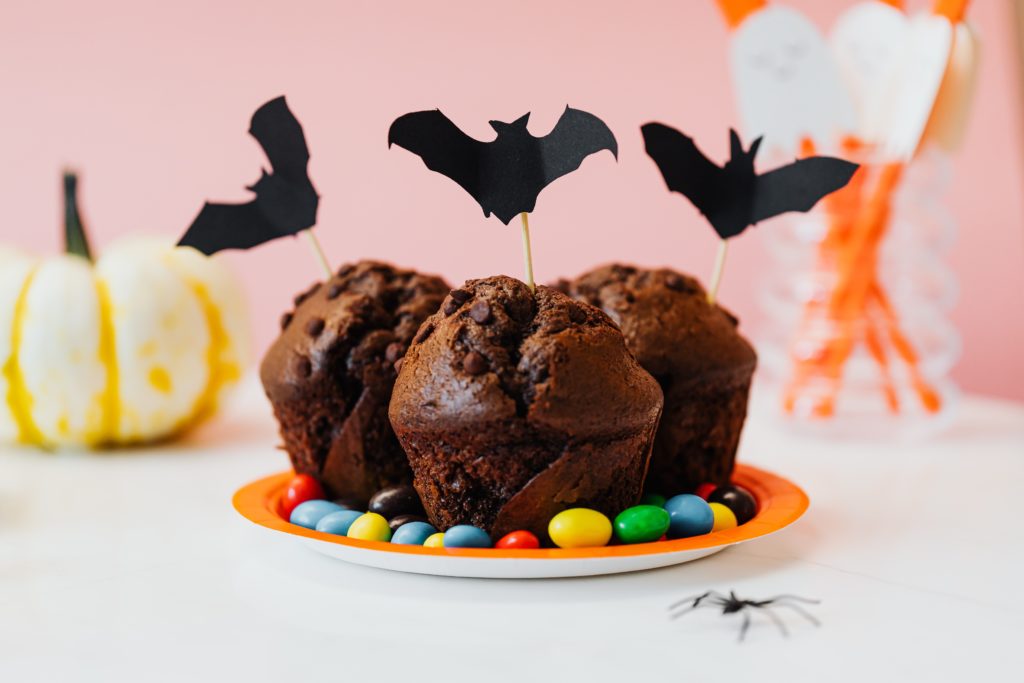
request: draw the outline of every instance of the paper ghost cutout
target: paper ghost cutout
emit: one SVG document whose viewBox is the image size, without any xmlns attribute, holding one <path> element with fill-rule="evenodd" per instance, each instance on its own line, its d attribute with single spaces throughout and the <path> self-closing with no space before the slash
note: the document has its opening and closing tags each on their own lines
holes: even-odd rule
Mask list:
<svg viewBox="0 0 1024 683">
<path fill-rule="evenodd" d="M 821 149 L 829 146 L 840 136 L 854 130 L 856 121 L 853 105 L 842 83 L 828 46 L 816 26 L 800 13 L 790 8 L 770 5 L 752 12 L 735 30 L 731 42 L 731 65 L 736 96 L 746 135 L 766 137 L 766 151 L 774 155 L 796 155 L 803 139 L 809 136 Z"/>
<path fill-rule="evenodd" d="M 908 20 L 903 11 L 879 0 L 868 0 L 854 5 L 841 14 L 834 24 L 830 37 L 831 48 L 841 75 L 853 102 L 858 116 L 860 137 L 866 142 L 873 142 L 872 131 L 878 132 L 877 121 L 883 108 L 888 85 L 898 72 L 906 38 Z"/>
<path fill-rule="evenodd" d="M 754 160 L 761 142 L 759 137 L 745 152 L 736 131 L 731 130 L 731 159 L 721 168 L 706 157 L 697 147 L 692 139 L 674 128 L 658 123 L 648 123 L 641 127 L 646 150 L 661 171 L 669 190 L 683 194 L 699 209 L 722 239 L 734 237 L 758 222 L 784 213 L 809 211 L 821 198 L 846 185 L 858 168 L 857 164 L 830 157 L 814 157 L 803 159 L 760 175 L 754 171 Z"/>
<path fill-rule="evenodd" d="M 511 123 L 489 121 L 498 136 L 492 142 L 480 142 L 467 135 L 439 110 L 408 113 L 395 120 L 389 130 L 388 145 L 397 145 L 421 157 L 428 168 L 454 180 L 480 204 L 486 217 L 493 213 L 506 225 L 518 214 L 533 211 L 539 193 L 554 180 L 578 169 L 586 157 L 602 150 L 610 150 L 617 160 L 617 141 L 605 123 L 590 113 L 567 107 L 552 130 L 544 137 L 535 137 L 527 131 L 528 113 Z"/>
<path fill-rule="evenodd" d="M 281 96 L 264 104 L 253 115 L 249 131 L 263 149 L 272 167 L 272 172 L 263 171 L 259 181 L 247 188 L 256 194 L 255 200 L 242 204 L 216 204 L 207 202 L 179 242 L 179 246 L 191 246 L 208 255 L 224 249 L 246 249 L 277 238 L 297 233 L 315 226 L 319 197 L 308 175 L 309 152 L 301 125 L 288 108 L 285 98 Z"/>
</svg>

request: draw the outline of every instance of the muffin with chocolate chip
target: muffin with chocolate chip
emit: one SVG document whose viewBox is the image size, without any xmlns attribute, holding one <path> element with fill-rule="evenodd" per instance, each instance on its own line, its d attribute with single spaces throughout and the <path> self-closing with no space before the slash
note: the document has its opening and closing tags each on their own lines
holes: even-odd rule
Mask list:
<svg viewBox="0 0 1024 683">
<path fill-rule="evenodd" d="M 638 502 L 663 401 L 658 383 L 639 366 L 627 349 L 621 332 L 603 312 L 541 285 L 534 292 L 517 279 L 499 276 L 470 281 L 448 295 L 440 311 L 426 320 L 404 358 L 390 403 L 390 420 L 414 471 L 414 484 L 434 525 L 443 530 L 457 524 L 470 524 L 486 529 L 496 538 L 512 530 L 526 529 L 544 538 L 549 518 L 567 507 L 590 507 L 611 516 Z"/>
<path fill-rule="evenodd" d="M 281 435 L 295 471 L 317 476 L 330 496 L 365 502 L 380 488 L 412 481 L 408 462 L 388 422 L 387 411 L 398 364 L 421 323 L 438 309 L 450 288 L 442 279 L 368 260 L 342 267 L 334 277 L 295 297 L 295 309 L 282 317 L 282 331 L 263 359 L 259 375 L 279 423 Z"/>
<path fill-rule="evenodd" d="M 746 412 L 750 385 L 757 357 L 751 345 L 737 332 L 738 320 L 720 306 L 708 303 L 706 292 L 696 279 L 667 269 L 650 270 L 615 264 L 595 269 L 570 282 L 561 282 L 558 287 L 573 297 L 603 309 L 621 328 L 627 345 L 642 366 L 657 379 L 665 395 L 664 414 L 657 432 L 646 489 L 668 495 L 691 491 L 704 482 L 723 484 L 729 481 Z"/>
</svg>

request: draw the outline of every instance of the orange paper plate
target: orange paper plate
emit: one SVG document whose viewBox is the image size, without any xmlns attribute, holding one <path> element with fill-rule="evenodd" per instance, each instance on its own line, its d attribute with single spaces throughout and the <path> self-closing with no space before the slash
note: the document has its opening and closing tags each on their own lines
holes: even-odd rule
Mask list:
<svg viewBox="0 0 1024 683">
<path fill-rule="evenodd" d="M 598 575 L 644 570 L 687 562 L 712 554 L 733 545 L 773 533 L 793 523 L 806 511 L 809 503 L 807 496 L 798 486 L 776 475 L 748 465 L 738 465 L 733 476 L 733 482 L 752 492 L 758 503 L 758 511 L 754 518 L 739 527 L 690 538 L 631 545 L 618 545 L 595 548 L 519 550 L 452 548 L 432 548 L 359 540 L 315 531 L 291 524 L 278 514 L 278 501 L 293 473 L 288 471 L 255 481 L 238 490 L 233 499 L 234 508 L 249 521 L 273 531 L 292 536 L 320 553 L 353 563 L 398 571 L 450 576 L 485 578 L 547 578 Z"/>
</svg>

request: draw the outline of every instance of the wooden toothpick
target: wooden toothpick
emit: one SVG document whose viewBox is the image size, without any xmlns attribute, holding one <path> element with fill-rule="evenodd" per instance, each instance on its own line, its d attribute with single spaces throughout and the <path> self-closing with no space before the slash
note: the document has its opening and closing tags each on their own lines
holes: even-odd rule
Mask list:
<svg viewBox="0 0 1024 683">
<path fill-rule="evenodd" d="M 533 292 L 535 288 L 532 259 L 529 230 L 528 216 L 527 212 L 521 212 L 522 226 L 522 232 L 523 252 L 525 271 L 526 283 Z"/>
<path fill-rule="evenodd" d="M 330 279 L 333 275 L 333 273 L 322 248 L 318 240 L 311 229 L 306 229 L 303 233 L 306 237 L 316 259 L 324 271 L 326 279 Z"/>
<path fill-rule="evenodd" d="M 717 294 L 721 281 L 727 254 L 728 241 L 724 239 L 720 239 L 720 241 L 710 284 L 707 294 L 707 299 L 709 304 L 715 304 Z"/>
</svg>

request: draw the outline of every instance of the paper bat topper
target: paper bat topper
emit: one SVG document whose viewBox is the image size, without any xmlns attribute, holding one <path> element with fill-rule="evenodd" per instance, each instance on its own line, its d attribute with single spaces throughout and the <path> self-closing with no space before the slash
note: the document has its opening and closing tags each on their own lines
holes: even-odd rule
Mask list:
<svg viewBox="0 0 1024 683">
<path fill-rule="evenodd" d="M 661 171 L 669 190 L 681 193 L 689 199 L 709 221 L 722 239 L 733 237 L 760 221 L 788 212 L 807 212 L 823 197 L 845 186 L 858 168 L 857 164 L 831 157 L 813 157 L 801 159 L 763 174 L 757 174 L 754 169 L 754 160 L 762 138 L 755 139 L 749 150 L 745 151 L 736 132 L 730 129 L 731 157 L 722 168 L 710 160 L 700 151 L 692 139 L 674 128 L 658 123 L 648 123 L 641 127 L 646 150 Z"/>
<path fill-rule="evenodd" d="M 207 202 L 179 242 L 179 246 L 191 246 L 208 255 L 224 249 L 247 249 L 273 239 L 298 233 L 315 225 L 319 198 L 309 177 L 307 167 L 310 156 L 301 125 L 289 109 L 283 96 L 265 103 L 253 114 L 249 132 L 259 143 L 271 165 L 272 173 L 264 170 L 259 180 L 248 188 L 256 194 L 255 200 L 241 204 L 219 204 Z"/>
<path fill-rule="evenodd" d="M 586 157 L 602 150 L 609 150 L 617 159 L 617 143 L 610 129 L 599 118 L 589 113 L 567 107 L 552 130 L 547 136 L 535 137 L 527 130 L 529 113 L 510 123 L 489 121 L 498 136 L 491 142 L 480 142 L 465 134 L 438 109 L 404 114 L 393 122 L 389 131 L 388 144 L 402 147 L 421 157 L 428 168 L 454 180 L 480 204 L 486 217 L 494 214 L 506 225 L 519 213 L 533 211 L 539 193 L 554 180 L 577 169 Z"/>
</svg>

